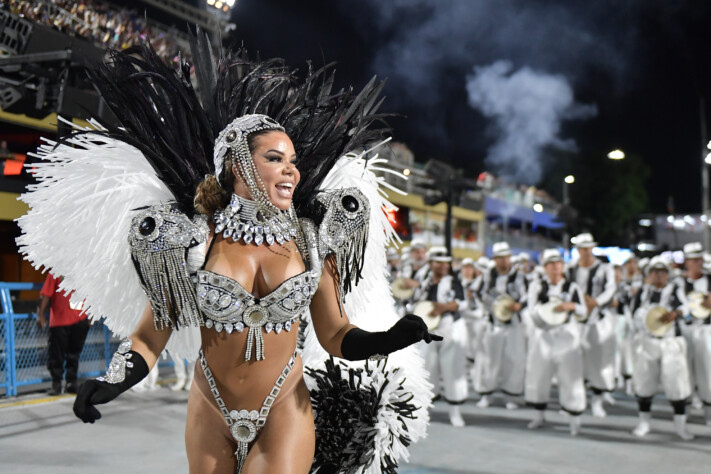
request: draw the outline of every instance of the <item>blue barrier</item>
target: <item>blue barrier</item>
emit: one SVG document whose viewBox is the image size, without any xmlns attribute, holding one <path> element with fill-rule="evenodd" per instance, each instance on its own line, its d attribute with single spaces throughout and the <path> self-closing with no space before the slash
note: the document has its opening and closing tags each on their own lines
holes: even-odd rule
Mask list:
<svg viewBox="0 0 711 474">
<path fill-rule="evenodd" d="M 1 304 L 0 323 L 0 390 L 4 389 L 4 396 L 17 396 L 19 387 L 38 384 L 51 381 L 47 367 L 47 345 L 49 328 L 41 329 L 36 326 L 36 313 L 15 313 L 11 296 L 12 291 L 36 291 L 41 289 L 42 284 L 34 283 L 20 283 L 0 282 L 0 300 Z M 100 322 L 96 322 L 90 327 L 80 358 L 78 378 L 96 377 L 104 373 L 120 341 Z M 173 365 L 172 361 L 168 360 L 160 362 L 160 367 Z"/>
</svg>

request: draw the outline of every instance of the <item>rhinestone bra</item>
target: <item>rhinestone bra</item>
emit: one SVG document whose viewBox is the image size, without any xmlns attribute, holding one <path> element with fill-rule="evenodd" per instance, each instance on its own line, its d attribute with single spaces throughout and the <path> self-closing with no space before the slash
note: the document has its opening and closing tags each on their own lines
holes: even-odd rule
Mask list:
<svg viewBox="0 0 711 474">
<path fill-rule="evenodd" d="M 197 292 L 199 306 L 205 316 L 205 326 L 214 327 L 218 332 L 225 331 L 230 334 L 233 330 L 240 332 L 251 324 L 262 322 L 266 332 L 274 331 L 278 333 L 283 329 L 290 330 L 290 325 L 294 323 L 308 306 L 319 282 L 319 276 L 308 270 L 288 279 L 263 298 L 256 298 L 236 281 L 228 277 L 205 270 L 199 270 Z"/>
<path fill-rule="evenodd" d="M 218 332 L 241 332 L 248 328 L 249 330 L 245 360 L 251 360 L 252 350 L 256 344 L 255 356 L 256 360 L 264 360 L 264 344 L 262 331 L 279 333 L 283 330 L 290 331 L 295 324 L 298 328 L 299 317 L 309 306 L 318 286 L 320 275 L 316 271 L 307 270 L 286 280 L 263 298 L 257 298 L 249 292 L 238 282 L 228 277 L 205 270 L 198 270 L 197 294 L 198 306 L 204 314 L 206 328 L 214 327 Z"/>
</svg>

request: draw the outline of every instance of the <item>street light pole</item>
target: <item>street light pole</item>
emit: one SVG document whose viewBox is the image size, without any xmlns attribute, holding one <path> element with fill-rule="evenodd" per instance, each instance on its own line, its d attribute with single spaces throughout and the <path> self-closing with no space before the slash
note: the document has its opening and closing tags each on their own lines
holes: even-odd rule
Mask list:
<svg viewBox="0 0 711 474">
<path fill-rule="evenodd" d="M 565 177 L 563 184 L 563 205 L 566 209 L 570 204 L 569 189 L 569 185 L 574 183 L 575 179 L 573 175 L 569 175 Z M 566 221 L 564 228 L 562 245 L 564 250 L 568 251 L 570 246 L 570 237 L 568 231 L 568 225 Z"/>
<path fill-rule="evenodd" d="M 701 133 L 701 149 L 702 153 L 701 162 L 702 192 L 702 215 L 706 217 L 703 222 L 703 244 L 705 249 L 709 249 L 709 193 L 709 175 L 708 166 L 706 162 L 706 157 L 708 153 L 707 146 L 706 118 L 705 107 L 705 100 L 704 96 L 699 96 L 699 106 Z"/>
</svg>

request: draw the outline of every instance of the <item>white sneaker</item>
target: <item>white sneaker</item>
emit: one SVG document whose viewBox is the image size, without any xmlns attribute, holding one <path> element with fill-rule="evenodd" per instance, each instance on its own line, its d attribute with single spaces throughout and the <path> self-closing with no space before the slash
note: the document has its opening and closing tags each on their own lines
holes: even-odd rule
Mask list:
<svg viewBox="0 0 711 474">
<path fill-rule="evenodd" d="M 678 435 L 681 439 L 686 441 L 693 440 L 694 436 L 686 430 L 686 422 L 687 418 L 685 414 L 683 415 L 674 415 L 674 423 L 676 431 Z"/>
<path fill-rule="evenodd" d="M 170 390 L 173 391 L 179 391 L 183 389 L 185 387 L 186 383 L 186 379 L 184 378 L 178 378 L 176 382 L 170 386 Z"/>
<path fill-rule="evenodd" d="M 519 408 L 518 404 L 514 402 L 510 401 L 508 401 L 507 403 L 506 401 L 505 408 L 508 410 L 515 410 Z"/>
<path fill-rule="evenodd" d="M 488 408 L 490 404 L 489 399 L 487 395 L 483 395 L 480 399 L 475 405 L 479 408 Z"/>
<path fill-rule="evenodd" d="M 594 417 L 600 418 L 604 418 L 608 415 L 603 407 L 603 402 L 602 397 L 598 396 L 593 396 L 591 403 L 591 410 Z"/>
<path fill-rule="evenodd" d="M 701 400 L 697 394 L 694 394 L 692 398 L 691 404 L 692 408 L 699 410 L 703 409 L 703 404 Z"/>
<path fill-rule="evenodd" d="M 450 405 L 449 410 L 449 415 L 450 423 L 455 427 L 460 428 L 465 426 L 465 423 L 461 415 L 460 407 L 456 405 Z"/>
<path fill-rule="evenodd" d="M 544 410 L 536 410 L 536 415 L 534 419 L 527 425 L 528 429 L 537 429 L 544 425 L 545 421 L 544 414 Z"/>
<path fill-rule="evenodd" d="M 610 405 L 614 405 L 616 404 L 616 400 L 615 400 L 610 392 L 604 392 L 602 395 L 602 400 Z"/>
<path fill-rule="evenodd" d="M 643 437 L 647 435 L 650 431 L 650 427 L 651 413 L 649 412 L 639 412 L 639 421 L 637 427 L 633 430 L 632 434 L 638 437 Z"/>
<path fill-rule="evenodd" d="M 632 381 L 631 379 L 627 379 L 625 382 L 625 391 L 626 395 L 632 397 L 635 395 L 634 393 Z"/>
<path fill-rule="evenodd" d="M 571 415 L 570 418 L 570 432 L 571 436 L 577 436 L 580 430 L 581 423 L 580 416 L 575 415 L 575 416 Z"/>
</svg>

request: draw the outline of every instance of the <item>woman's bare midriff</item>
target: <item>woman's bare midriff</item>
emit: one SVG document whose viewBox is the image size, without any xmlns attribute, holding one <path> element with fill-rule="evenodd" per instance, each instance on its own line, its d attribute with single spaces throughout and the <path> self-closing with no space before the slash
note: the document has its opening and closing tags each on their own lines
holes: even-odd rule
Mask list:
<svg viewBox="0 0 711 474">
<path fill-rule="evenodd" d="M 259 410 L 296 348 L 298 327 L 294 326 L 291 330 L 279 333 L 263 331 L 265 360 L 245 360 L 246 345 L 249 331 L 227 333 L 205 328 L 201 329 L 203 353 L 216 381 L 221 395 L 229 410 Z M 257 297 L 266 295 L 287 279 L 304 271 L 305 267 L 299 253 L 276 244 L 270 247 L 249 245 L 224 240 L 218 237 L 207 262 L 206 269 L 232 278 Z M 293 248 L 294 243 L 286 243 Z M 294 375 L 300 377 L 300 373 Z"/>
<path fill-rule="evenodd" d="M 228 333 L 223 332 L 219 333 L 212 329 L 202 328 L 202 347 L 208 364 L 217 383 L 221 395 L 230 410 L 236 409 L 259 410 L 270 391 L 295 350 L 298 328 L 294 327 L 290 332 L 283 331 L 279 334 L 273 333 L 263 333 L 265 349 L 265 360 L 255 361 L 256 360 L 245 361 L 245 354 L 248 331 Z M 292 375 L 300 377 L 301 373 Z"/>
</svg>

